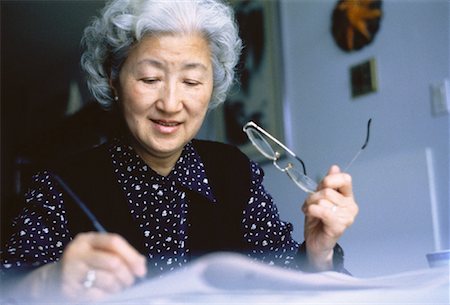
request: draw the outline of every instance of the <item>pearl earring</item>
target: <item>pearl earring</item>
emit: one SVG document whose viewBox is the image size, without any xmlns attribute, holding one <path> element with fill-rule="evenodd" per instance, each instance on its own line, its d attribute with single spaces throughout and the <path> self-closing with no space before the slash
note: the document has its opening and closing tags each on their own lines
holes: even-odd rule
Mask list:
<svg viewBox="0 0 450 305">
<path fill-rule="evenodd" d="M 119 100 L 118 96 L 115 96 L 114 99 L 114 101 L 118 102 L 117 101 Z"/>
</svg>

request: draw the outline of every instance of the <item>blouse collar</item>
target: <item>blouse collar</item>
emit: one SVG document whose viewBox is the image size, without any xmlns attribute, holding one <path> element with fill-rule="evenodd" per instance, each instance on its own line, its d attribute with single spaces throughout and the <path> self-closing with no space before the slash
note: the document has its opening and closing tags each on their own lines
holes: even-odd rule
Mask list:
<svg viewBox="0 0 450 305">
<path fill-rule="evenodd" d="M 210 202 L 215 203 L 216 199 L 213 193 L 205 171 L 205 167 L 200 156 L 193 146 L 192 142 L 187 143 L 183 149 L 180 157 L 171 171 L 168 176 L 161 176 L 150 167 L 145 162 L 123 138 L 116 138 L 111 142 L 110 151 L 113 162 L 121 165 L 123 170 L 127 171 L 129 175 L 136 177 L 145 177 L 150 182 L 169 183 L 173 181 L 184 188 L 197 193 L 205 197 Z"/>
</svg>

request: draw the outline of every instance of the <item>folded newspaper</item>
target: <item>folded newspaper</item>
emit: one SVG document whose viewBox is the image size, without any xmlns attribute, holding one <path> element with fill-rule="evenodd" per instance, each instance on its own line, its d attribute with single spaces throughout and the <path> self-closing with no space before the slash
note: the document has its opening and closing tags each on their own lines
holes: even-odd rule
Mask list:
<svg viewBox="0 0 450 305">
<path fill-rule="evenodd" d="M 218 253 L 204 256 L 182 269 L 169 273 L 162 277 L 145 281 L 104 302 L 107 304 L 251 304 L 329 304 L 338 302 L 348 304 L 450 304 L 449 295 L 449 267 L 418 270 L 394 275 L 366 279 L 358 278 L 336 272 L 306 273 L 270 265 L 253 260 L 245 256 L 233 253 Z"/>
</svg>

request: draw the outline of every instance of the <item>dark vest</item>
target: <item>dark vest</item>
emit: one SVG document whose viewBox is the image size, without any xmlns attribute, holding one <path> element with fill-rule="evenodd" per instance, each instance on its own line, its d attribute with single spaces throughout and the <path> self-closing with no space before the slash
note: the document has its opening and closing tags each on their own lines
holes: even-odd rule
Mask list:
<svg viewBox="0 0 450 305">
<path fill-rule="evenodd" d="M 215 142 L 194 140 L 193 143 L 203 162 L 210 185 L 218 203 L 211 203 L 198 193 L 185 190 L 188 198 L 188 221 L 190 225 L 188 232 L 188 246 L 194 256 L 216 251 L 245 251 L 245 243 L 243 239 L 242 224 L 243 210 L 249 199 L 251 180 L 250 175 L 251 171 L 248 158 L 235 147 Z M 82 200 L 108 232 L 118 233 L 143 254 L 146 253 L 142 233 L 132 216 L 125 195 L 116 179 L 107 145 L 102 145 L 83 153 L 59 165 L 54 167 L 53 171 L 60 176 L 78 197 Z M 66 197 L 65 202 L 66 215 L 70 232 L 74 236 L 81 232 L 94 231 L 95 229 L 87 216 L 73 201 Z"/>
</svg>

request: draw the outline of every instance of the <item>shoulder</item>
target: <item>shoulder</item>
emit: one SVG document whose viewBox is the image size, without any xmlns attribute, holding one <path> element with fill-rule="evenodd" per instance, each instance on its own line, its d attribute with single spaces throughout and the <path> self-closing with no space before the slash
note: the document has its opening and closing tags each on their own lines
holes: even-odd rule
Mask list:
<svg viewBox="0 0 450 305">
<path fill-rule="evenodd" d="M 208 159 L 212 159 L 212 161 L 220 162 L 224 166 L 228 168 L 234 169 L 233 164 L 238 163 L 241 168 L 243 167 L 248 168 L 249 173 L 251 174 L 251 178 L 253 182 L 261 183 L 265 174 L 264 171 L 260 165 L 252 160 L 249 159 L 247 155 L 238 148 L 236 146 L 219 142 L 203 140 L 193 140 L 193 145 L 195 149 L 200 155 L 203 160 Z"/>
<path fill-rule="evenodd" d="M 83 171 L 98 168 L 97 164 L 105 164 L 105 160 L 108 160 L 108 146 L 106 143 L 86 148 L 80 151 L 70 153 L 54 157 L 48 160 L 40 160 L 30 163 L 27 175 L 24 178 L 24 190 L 37 186 L 40 184 L 48 184 L 50 179 L 52 182 L 54 174 L 68 176 L 79 175 L 81 171 Z"/>
<path fill-rule="evenodd" d="M 203 140 L 193 140 L 192 143 L 195 149 L 198 153 L 205 167 L 206 172 L 212 181 L 220 181 L 233 184 L 240 184 L 237 187 L 245 188 L 250 186 L 251 176 L 251 162 L 248 157 L 235 146 L 223 143 Z"/>
<path fill-rule="evenodd" d="M 194 147 L 198 152 L 202 158 L 228 159 L 232 160 L 234 158 L 238 158 L 247 163 L 251 162 L 246 155 L 238 148 L 236 146 L 220 142 L 204 140 L 200 140 L 194 139 L 192 142 Z"/>
<path fill-rule="evenodd" d="M 83 169 L 88 169 L 93 167 L 97 167 L 105 162 L 108 158 L 109 154 L 108 149 L 109 145 L 108 143 L 104 143 L 99 145 L 91 147 L 82 151 L 79 151 L 59 159 L 49 164 L 48 169 L 56 171 L 75 171 Z"/>
</svg>

